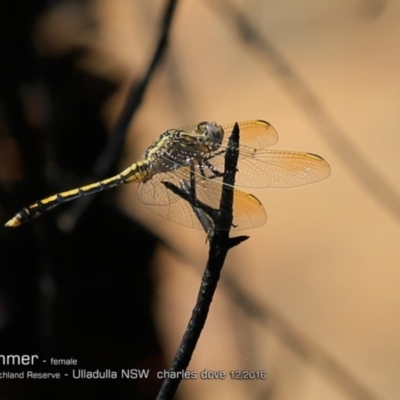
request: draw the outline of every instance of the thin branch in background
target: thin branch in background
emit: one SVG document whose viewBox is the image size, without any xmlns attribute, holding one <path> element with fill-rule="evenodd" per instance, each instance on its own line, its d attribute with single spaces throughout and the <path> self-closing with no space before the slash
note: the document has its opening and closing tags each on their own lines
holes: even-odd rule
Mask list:
<svg viewBox="0 0 400 400">
<path fill-rule="evenodd" d="M 142 102 L 143 98 L 156 69 L 160 64 L 168 45 L 170 32 L 178 0 L 169 0 L 163 15 L 162 26 L 156 48 L 144 75 L 141 81 L 137 84 L 133 84 L 129 92 L 124 106 L 110 134 L 107 145 L 99 156 L 95 164 L 93 171 L 93 175 L 84 181 L 96 181 L 103 178 L 109 174 L 123 147 L 130 123 L 132 119 Z M 58 224 L 61 230 L 65 232 L 72 232 L 83 214 L 93 201 L 96 195 L 85 197 L 74 203 L 66 212 L 62 213 L 58 219 Z"/>
<path fill-rule="evenodd" d="M 299 107 L 309 118 L 315 126 L 318 132 L 343 162 L 358 181 L 362 184 L 369 194 L 373 198 L 385 209 L 400 221 L 400 196 L 384 176 L 380 174 L 358 150 L 356 146 L 349 140 L 347 135 L 330 116 L 319 100 L 292 65 L 288 62 L 274 45 L 254 27 L 253 23 L 238 9 L 231 3 L 223 0 L 209 2 L 212 9 L 219 14 L 221 20 L 229 25 L 242 42 L 246 44 L 246 49 L 251 49 L 262 62 L 272 67 L 275 74 L 285 86 Z"/>
<path fill-rule="evenodd" d="M 359 6 L 362 15 L 367 18 L 371 20 L 374 20 L 380 17 L 388 4 L 389 0 L 363 0 Z"/>
<path fill-rule="evenodd" d="M 367 190 L 381 202 L 385 208 L 399 218 L 400 214 L 400 199 L 394 190 L 358 152 L 354 146 L 347 139 L 345 133 L 340 130 L 311 91 L 296 72 L 273 45 L 254 28 L 252 24 L 240 11 L 234 8 L 232 4 L 220 0 L 211 3 L 224 21 L 229 22 L 242 41 L 248 45 L 262 61 L 272 65 L 275 72 L 303 110 L 313 121 L 320 132 L 348 166 L 351 171 L 362 181 Z M 227 285 L 236 304 L 244 309 L 247 314 L 271 329 L 297 354 L 324 374 L 355 399 L 363 399 L 374 400 L 379 398 L 361 383 L 347 370 L 313 341 L 305 336 L 300 334 L 277 312 L 271 307 L 259 304 L 240 288 L 237 282 L 225 274 L 222 281 Z"/>
<path fill-rule="evenodd" d="M 233 129 L 229 144 L 229 148 L 225 154 L 225 161 L 223 185 L 219 209 L 216 217 L 212 216 L 215 228 L 213 236 L 210 241 L 209 258 L 203 275 L 198 297 L 186 330 L 181 343 L 169 371 L 169 376 L 175 376 L 176 378 L 169 377 L 165 379 L 156 400 L 163 400 L 172 399 L 179 385 L 182 378 L 182 371 L 186 371 L 206 321 L 211 303 L 216 290 L 222 268 L 227 254 L 230 249 L 249 238 L 242 236 L 232 238 L 228 237 L 233 220 L 233 202 L 234 186 L 237 162 L 238 161 L 239 127 L 237 123 Z M 184 189 L 181 197 L 188 200 Z M 191 206 L 202 209 L 197 202 Z M 180 188 L 175 187 L 175 193 L 179 192 Z"/>
<path fill-rule="evenodd" d="M 377 400 L 381 398 L 376 395 L 368 388 L 360 382 L 341 364 L 337 361 L 313 340 L 298 332 L 289 322 L 270 306 L 258 303 L 254 298 L 243 290 L 235 279 L 228 274 L 224 274 L 222 281 L 229 291 L 232 298 L 237 305 L 244 310 L 247 315 L 271 330 L 295 353 L 317 370 L 321 372 L 344 392 L 354 399 L 361 400 Z"/>
</svg>

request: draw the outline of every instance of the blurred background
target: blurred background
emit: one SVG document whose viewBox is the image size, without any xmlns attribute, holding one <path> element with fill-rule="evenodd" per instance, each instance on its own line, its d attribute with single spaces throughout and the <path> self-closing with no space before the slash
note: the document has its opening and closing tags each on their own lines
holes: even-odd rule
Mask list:
<svg viewBox="0 0 400 400">
<path fill-rule="evenodd" d="M 339 1 L 300 1 L 221 0 L 215 1 L 179 1 L 173 20 L 168 48 L 146 91 L 143 102 L 132 119 L 122 151 L 114 161 L 113 174 L 141 158 L 145 149 L 167 129 L 210 120 L 225 123 L 255 118 L 269 120 L 281 137 L 275 148 L 313 152 L 328 160 L 333 171 L 329 179 L 313 185 L 289 189 L 250 190 L 263 202 L 269 216 L 265 227 L 244 232 L 251 238 L 230 252 L 210 315 L 188 371 L 266 370 L 268 380 L 185 380 L 178 389 L 178 399 L 344 399 L 397 399 L 400 391 L 400 321 L 398 317 L 400 273 L 400 205 L 398 120 L 400 115 L 400 24 L 400 3 L 393 1 L 377 0 Z M 98 195 L 71 230 L 67 224 L 71 203 L 15 230 L 0 228 L 0 354 L 38 354 L 43 358 L 77 358 L 79 368 L 94 370 L 130 368 L 151 369 L 150 380 L 84 380 L 34 381 L 0 380 L 0 399 L 66 399 L 83 392 L 86 398 L 154 399 L 162 382 L 154 374 L 169 367 L 194 306 L 208 251 L 205 233 L 186 228 L 152 214 L 138 199 L 135 183 Z M 0 223 L 5 223 L 20 208 L 53 193 L 73 188 L 87 181 L 126 100 L 127 92 L 141 81 L 158 40 L 167 1 L 123 0 L 37 1 L 4 3 L 1 8 L 0 119 Z"/>
</svg>

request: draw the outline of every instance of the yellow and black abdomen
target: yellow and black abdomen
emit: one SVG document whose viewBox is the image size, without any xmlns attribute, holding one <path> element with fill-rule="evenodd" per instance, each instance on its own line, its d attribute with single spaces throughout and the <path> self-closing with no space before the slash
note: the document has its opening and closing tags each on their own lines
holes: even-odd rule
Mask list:
<svg viewBox="0 0 400 400">
<path fill-rule="evenodd" d="M 57 206 L 63 203 L 68 202 L 81 197 L 95 193 L 100 192 L 125 183 L 145 181 L 150 178 L 150 170 L 149 163 L 145 160 L 133 164 L 119 174 L 113 177 L 74 189 L 56 194 L 40 200 L 33 204 L 20 210 L 16 215 L 5 224 L 6 227 L 17 227 L 23 223 L 35 218 Z"/>
</svg>

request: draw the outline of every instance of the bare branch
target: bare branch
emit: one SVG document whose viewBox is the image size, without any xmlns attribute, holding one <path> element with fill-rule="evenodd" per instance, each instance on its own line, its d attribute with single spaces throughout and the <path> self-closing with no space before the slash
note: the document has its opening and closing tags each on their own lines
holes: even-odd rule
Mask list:
<svg viewBox="0 0 400 400">
<path fill-rule="evenodd" d="M 245 237 L 238 237 L 241 239 L 230 238 L 229 234 L 233 219 L 233 198 L 236 169 L 238 159 L 239 127 L 237 123 L 232 132 L 228 148 L 225 155 L 225 163 L 222 194 L 221 193 L 220 207 L 216 215 L 211 215 L 214 221 L 215 231 L 213 236 L 210 241 L 209 258 L 203 276 L 195 307 L 194 308 L 186 330 L 169 372 L 171 374 L 186 370 L 192 357 L 195 348 L 206 321 L 211 303 L 219 280 L 222 267 L 229 249 L 246 239 Z M 172 399 L 181 381 L 181 377 L 173 378 L 169 377 L 165 379 L 158 395 L 157 400 L 161 400 Z M 192 199 L 183 193 L 183 198 L 188 201 Z M 196 202 L 195 207 L 201 207 Z M 179 190 L 174 192 L 179 195 Z"/>
<path fill-rule="evenodd" d="M 121 113 L 112 130 L 107 144 L 103 151 L 99 156 L 95 164 L 92 176 L 87 178 L 85 181 L 97 181 L 103 178 L 110 173 L 113 165 L 116 161 L 122 149 L 127 134 L 128 128 L 136 112 L 140 106 L 147 88 L 156 69 L 160 64 L 163 56 L 167 48 L 170 31 L 178 0 L 169 0 L 163 18 L 162 26 L 159 39 L 153 55 L 141 81 L 132 85 Z M 67 232 L 71 232 L 74 228 L 83 214 L 93 201 L 96 195 L 92 195 L 81 199 L 73 204 L 66 212 L 62 213 L 58 219 L 58 224 L 61 230 Z"/>
</svg>

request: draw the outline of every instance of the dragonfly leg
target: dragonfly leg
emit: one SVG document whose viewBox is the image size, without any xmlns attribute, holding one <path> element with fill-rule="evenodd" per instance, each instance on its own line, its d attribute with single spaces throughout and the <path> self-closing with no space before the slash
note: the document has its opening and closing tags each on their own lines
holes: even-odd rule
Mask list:
<svg viewBox="0 0 400 400">
<path fill-rule="evenodd" d="M 208 177 L 208 179 L 211 179 L 219 177 L 223 177 L 224 175 L 224 173 L 219 171 L 218 169 L 207 160 L 205 160 L 204 159 L 203 164 L 208 167 L 208 169 L 215 175 L 213 176 Z"/>
</svg>

